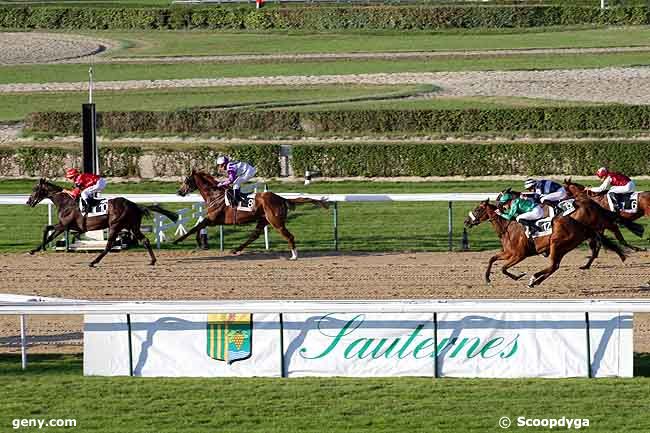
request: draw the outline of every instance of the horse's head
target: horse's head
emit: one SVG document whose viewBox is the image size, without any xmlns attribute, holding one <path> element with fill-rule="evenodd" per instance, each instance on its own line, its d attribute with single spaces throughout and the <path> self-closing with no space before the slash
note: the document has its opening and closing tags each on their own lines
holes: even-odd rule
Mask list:
<svg viewBox="0 0 650 433">
<path fill-rule="evenodd" d="M 570 178 L 565 178 L 564 182 L 564 186 L 566 190 L 570 196 L 575 197 L 579 195 L 584 192 L 585 188 L 583 185 L 573 182 L 571 178 L 569 177 Z"/>
<path fill-rule="evenodd" d="M 193 170 L 191 174 L 185 178 L 178 190 L 176 195 L 184 196 L 196 190 L 197 186 L 195 179 L 195 174 L 197 173 Z"/>
<path fill-rule="evenodd" d="M 34 207 L 40 203 L 44 199 L 49 197 L 52 194 L 61 191 L 61 188 L 55 185 L 50 183 L 45 179 L 41 178 L 38 182 L 33 188 L 30 196 L 26 203 L 26 205 L 30 207 Z"/>
<path fill-rule="evenodd" d="M 479 204 L 476 208 L 469 212 L 468 216 L 464 222 L 465 227 L 470 228 L 478 225 L 485 221 L 490 220 L 490 214 L 494 207 L 494 205 L 490 204 L 488 198 Z"/>
</svg>

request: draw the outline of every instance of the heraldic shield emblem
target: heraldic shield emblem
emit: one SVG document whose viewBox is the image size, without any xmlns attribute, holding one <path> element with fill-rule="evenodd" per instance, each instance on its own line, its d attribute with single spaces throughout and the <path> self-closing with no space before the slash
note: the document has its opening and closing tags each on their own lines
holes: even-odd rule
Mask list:
<svg viewBox="0 0 650 433">
<path fill-rule="evenodd" d="M 250 357 L 252 352 L 252 314 L 237 314 L 227 313 L 225 314 L 208 314 L 207 325 L 207 354 L 213 359 L 226 362 L 230 364 L 236 361 L 246 359 Z"/>
</svg>

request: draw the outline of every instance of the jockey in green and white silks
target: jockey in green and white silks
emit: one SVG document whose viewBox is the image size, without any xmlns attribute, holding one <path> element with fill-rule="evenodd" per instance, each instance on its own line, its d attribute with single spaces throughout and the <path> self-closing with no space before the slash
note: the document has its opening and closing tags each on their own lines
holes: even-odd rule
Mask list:
<svg viewBox="0 0 650 433">
<path fill-rule="evenodd" d="M 518 197 L 513 200 L 514 195 L 510 193 L 505 193 L 499 198 L 500 203 L 504 204 L 511 200 L 512 201 L 507 211 L 501 214 L 502 217 L 508 220 L 516 219 L 516 221 L 531 228 L 531 231 L 535 231 L 535 227 L 534 223 L 538 220 L 544 217 L 544 211 L 542 207 L 534 201 L 530 199 Z"/>
</svg>

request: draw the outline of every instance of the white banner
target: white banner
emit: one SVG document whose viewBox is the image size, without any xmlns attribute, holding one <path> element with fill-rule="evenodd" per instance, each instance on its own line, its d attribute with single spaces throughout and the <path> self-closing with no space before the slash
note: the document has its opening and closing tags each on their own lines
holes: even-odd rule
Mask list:
<svg viewBox="0 0 650 433">
<path fill-rule="evenodd" d="M 150 376 L 279 377 L 330 376 L 370 377 L 401 376 L 482 377 L 632 377 L 632 314 L 591 313 L 587 322 L 585 313 L 513 313 L 467 314 L 447 313 L 435 314 L 333 313 L 329 314 L 283 314 L 245 314 L 195 314 L 170 317 L 157 315 L 131 315 L 131 349 L 129 354 L 129 328 L 125 315 L 87 315 L 85 328 L 84 373 L 88 375 L 123 375 Z"/>
</svg>

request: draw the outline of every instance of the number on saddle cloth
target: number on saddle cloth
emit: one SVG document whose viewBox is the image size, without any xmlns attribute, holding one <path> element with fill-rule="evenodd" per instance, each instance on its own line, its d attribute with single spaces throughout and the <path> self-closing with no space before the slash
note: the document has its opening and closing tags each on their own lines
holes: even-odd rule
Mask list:
<svg viewBox="0 0 650 433">
<path fill-rule="evenodd" d="M 88 203 L 90 207 L 90 212 L 89 210 L 88 216 L 98 216 L 107 214 L 108 202 L 108 198 L 100 198 L 92 197 L 88 199 Z M 84 210 L 83 200 L 79 200 L 79 209 L 83 214 Z"/>
<path fill-rule="evenodd" d="M 615 194 L 619 209 L 626 212 L 636 212 L 638 208 L 638 192 L 631 193 Z"/>
</svg>

